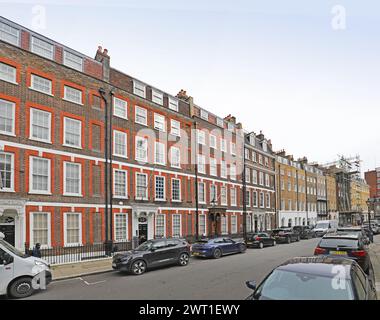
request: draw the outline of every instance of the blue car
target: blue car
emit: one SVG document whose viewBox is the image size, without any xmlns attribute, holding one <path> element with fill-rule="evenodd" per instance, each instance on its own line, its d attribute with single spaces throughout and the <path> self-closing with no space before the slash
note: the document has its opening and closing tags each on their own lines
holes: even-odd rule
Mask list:
<svg viewBox="0 0 380 320">
<path fill-rule="evenodd" d="M 236 253 L 241 253 L 246 251 L 246 245 L 243 240 L 234 240 L 230 238 L 226 237 L 220 237 L 213 239 L 203 239 L 197 242 L 192 245 L 192 255 L 196 257 L 211 257 L 217 259 L 224 255 Z"/>
</svg>

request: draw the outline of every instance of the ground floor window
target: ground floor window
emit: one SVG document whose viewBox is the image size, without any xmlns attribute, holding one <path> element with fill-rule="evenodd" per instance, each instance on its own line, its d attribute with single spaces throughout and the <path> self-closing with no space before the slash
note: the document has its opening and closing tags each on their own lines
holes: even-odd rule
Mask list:
<svg viewBox="0 0 380 320">
<path fill-rule="evenodd" d="M 206 235 L 206 216 L 205 214 L 201 214 L 200 216 L 199 214 L 199 234 L 202 235 Z"/>
<path fill-rule="evenodd" d="M 172 236 L 175 237 L 180 237 L 181 235 L 181 215 L 179 214 L 174 214 L 172 217 Z"/>
<path fill-rule="evenodd" d="M 160 237 L 165 237 L 165 215 L 163 214 L 158 214 L 156 215 L 155 224 L 155 236 L 159 238 Z"/>
<path fill-rule="evenodd" d="M 251 232 L 252 230 L 252 220 L 251 215 L 247 215 L 246 217 L 247 219 L 246 218 L 246 223 L 247 229 L 246 227 L 247 232 Z"/>
<path fill-rule="evenodd" d="M 115 214 L 115 241 L 127 241 L 128 239 L 128 221 L 127 214 L 123 214 L 119 213 L 121 214 Z"/>
<path fill-rule="evenodd" d="M 227 218 L 226 216 L 222 216 L 221 219 L 221 232 L 222 234 L 226 234 L 228 233 Z"/>
<path fill-rule="evenodd" d="M 80 213 L 65 213 L 64 218 L 64 244 L 65 246 L 69 246 L 82 245 L 82 241 L 81 230 L 82 230 L 81 215 Z"/>
<path fill-rule="evenodd" d="M 33 246 L 38 243 L 43 247 L 50 247 L 50 214 L 48 213 L 40 212 L 36 212 L 31 214 L 31 246 Z"/>
<path fill-rule="evenodd" d="M 231 216 L 231 232 L 232 234 L 236 234 L 237 232 L 237 216 Z"/>
</svg>

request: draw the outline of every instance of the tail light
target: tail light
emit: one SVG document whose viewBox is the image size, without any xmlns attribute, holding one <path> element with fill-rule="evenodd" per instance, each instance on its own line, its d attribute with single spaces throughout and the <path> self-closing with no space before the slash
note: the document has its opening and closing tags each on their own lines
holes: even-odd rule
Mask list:
<svg viewBox="0 0 380 320">
<path fill-rule="evenodd" d="M 351 251 L 351 254 L 356 257 L 365 257 L 367 254 L 368 253 L 364 250 L 359 250 L 355 251 Z"/>
<path fill-rule="evenodd" d="M 327 250 L 319 247 L 317 247 L 316 249 L 315 247 L 314 255 L 318 255 L 326 253 Z"/>
<path fill-rule="evenodd" d="M 256 236 L 255 239 L 256 241 L 260 241 L 262 239 L 258 236 Z"/>
</svg>

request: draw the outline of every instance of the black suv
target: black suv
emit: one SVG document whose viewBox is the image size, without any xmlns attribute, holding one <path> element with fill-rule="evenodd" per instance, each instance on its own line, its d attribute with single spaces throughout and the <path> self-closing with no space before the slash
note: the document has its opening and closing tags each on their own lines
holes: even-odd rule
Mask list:
<svg viewBox="0 0 380 320">
<path fill-rule="evenodd" d="M 274 237 L 277 243 L 290 243 L 294 241 L 300 241 L 300 235 L 297 231 L 290 227 L 281 227 L 283 228 L 274 229 L 272 232 L 272 237 Z"/>
<path fill-rule="evenodd" d="M 182 266 L 188 265 L 190 256 L 190 246 L 185 239 L 166 239 L 160 239 L 150 240 L 143 243 L 135 249 L 122 254 L 118 254 L 113 257 L 112 268 L 116 270 L 127 272 L 137 275 L 143 274 L 147 269 L 152 268 L 175 264 Z"/>
<path fill-rule="evenodd" d="M 314 238 L 316 237 L 315 233 L 312 229 L 311 227 L 307 226 L 295 226 L 294 225 L 293 230 L 299 233 L 301 239 L 309 239 Z"/>
</svg>

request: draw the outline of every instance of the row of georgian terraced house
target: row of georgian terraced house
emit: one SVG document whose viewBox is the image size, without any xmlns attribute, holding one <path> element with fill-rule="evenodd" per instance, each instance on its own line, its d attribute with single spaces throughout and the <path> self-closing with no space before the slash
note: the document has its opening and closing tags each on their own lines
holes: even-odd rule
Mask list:
<svg viewBox="0 0 380 320">
<path fill-rule="evenodd" d="M 93 59 L 4 18 L 0 17 L 0 231 L 4 232 L 7 240 L 20 249 L 39 243 L 44 247 L 66 247 L 105 242 L 111 239 L 115 242 L 128 242 L 136 237 L 148 239 L 159 237 L 185 237 L 241 234 L 243 230 L 243 156 L 246 161 L 246 231 L 271 229 L 276 225 L 275 162 L 271 143 L 261 134 L 247 133 L 233 116 L 219 117 L 194 104 L 193 100 L 182 89 L 176 97 L 113 68 L 107 50 L 99 47 Z"/>
</svg>

